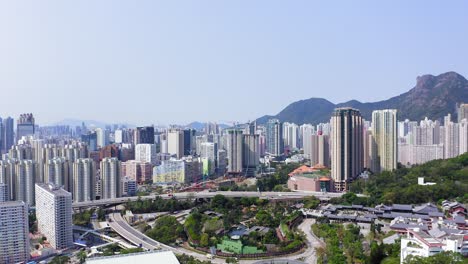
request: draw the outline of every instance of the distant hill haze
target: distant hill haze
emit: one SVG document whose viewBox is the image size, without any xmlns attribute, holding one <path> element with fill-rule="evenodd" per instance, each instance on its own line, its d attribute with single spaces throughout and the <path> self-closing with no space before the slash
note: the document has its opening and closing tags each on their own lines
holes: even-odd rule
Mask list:
<svg viewBox="0 0 468 264">
<path fill-rule="evenodd" d="M 407 92 L 383 101 L 364 103 L 354 100 L 338 104 L 334 104 L 327 100 L 322 98 L 312 98 L 295 102 L 291 104 L 274 116 L 267 115 L 257 119 L 257 123 L 262 124 L 266 123 L 270 118 L 277 118 L 283 122 L 293 122 L 297 124 L 302 124 L 307 123 L 316 124 L 329 121 L 332 111 L 338 107 L 352 107 L 360 110 L 363 117 L 367 120 L 371 120 L 371 115 L 373 110 L 386 109 L 397 109 L 399 120 L 409 119 L 414 121 L 418 121 L 427 117 L 434 120 L 439 120 L 449 113 L 456 119 L 456 103 L 468 103 L 468 81 L 461 75 L 455 72 L 448 72 L 437 76 L 429 75 L 418 76 L 416 86 Z"/>
</svg>

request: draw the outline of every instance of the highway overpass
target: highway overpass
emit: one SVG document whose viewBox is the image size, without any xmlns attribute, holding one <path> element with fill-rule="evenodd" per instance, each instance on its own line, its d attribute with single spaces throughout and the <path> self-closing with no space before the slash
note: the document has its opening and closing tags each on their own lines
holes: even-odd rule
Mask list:
<svg viewBox="0 0 468 264">
<path fill-rule="evenodd" d="M 328 200 L 335 197 L 340 197 L 345 193 L 319 192 L 237 192 L 227 191 L 209 192 L 205 191 L 203 192 L 191 192 L 175 193 L 171 195 L 166 194 L 160 195 L 141 196 L 141 200 L 153 199 L 159 196 L 164 199 L 169 199 L 173 198 L 178 199 L 210 199 L 219 194 L 229 197 L 258 197 L 264 199 L 279 199 L 288 200 L 301 199 L 301 198 L 313 195 L 322 200 Z M 98 200 L 86 202 L 81 202 L 73 203 L 72 207 L 76 209 L 97 206 L 110 206 L 122 204 L 128 201 L 135 201 L 140 197 L 136 196 L 124 197 L 119 198 Z"/>
</svg>

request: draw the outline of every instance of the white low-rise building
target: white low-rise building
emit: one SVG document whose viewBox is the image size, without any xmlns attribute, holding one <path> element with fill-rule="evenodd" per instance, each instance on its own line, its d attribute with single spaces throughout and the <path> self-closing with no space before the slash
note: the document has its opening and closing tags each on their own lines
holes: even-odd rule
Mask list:
<svg viewBox="0 0 468 264">
<path fill-rule="evenodd" d="M 450 235 L 442 231 L 438 232 L 431 232 L 423 231 L 417 227 L 413 229 L 409 229 L 406 236 L 402 237 L 401 242 L 400 263 L 404 263 L 407 257 L 410 256 L 429 257 L 444 251 L 449 251 L 464 254 L 467 249 L 465 244 L 468 244 L 466 232 L 461 230 L 458 232 L 450 234 Z"/>
</svg>

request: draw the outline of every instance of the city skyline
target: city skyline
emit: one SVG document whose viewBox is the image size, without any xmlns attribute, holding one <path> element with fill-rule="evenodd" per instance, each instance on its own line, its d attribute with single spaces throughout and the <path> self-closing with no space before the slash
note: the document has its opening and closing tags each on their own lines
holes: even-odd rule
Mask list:
<svg viewBox="0 0 468 264">
<path fill-rule="evenodd" d="M 312 97 L 322 97 L 336 103 L 354 99 L 362 101 L 376 101 L 406 92 L 415 82 L 415 76 L 455 71 L 467 76 L 468 70 L 464 60 L 467 56 L 466 26 L 468 19 L 464 13 L 468 4 L 460 2 L 449 5 L 440 2 L 430 1 L 355 4 L 342 2 L 338 9 L 335 3 L 316 3 L 298 2 L 294 4 L 268 1 L 227 3 L 210 1 L 199 3 L 152 2 L 124 3 L 95 2 L 65 3 L 47 0 L 40 3 L 8 1 L 0 5 L 0 34 L 9 41 L 0 42 L 0 70 L 5 73 L 0 80 L 0 89 L 12 98 L 3 104 L 12 117 L 24 112 L 33 112 L 43 124 L 51 124 L 66 118 L 90 119 L 112 123 L 120 119 L 136 125 L 156 123 L 168 124 L 172 122 L 184 124 L 194 121 L 249 121 L 266 114 L 275 114 L 291 102 Z M 239 102 L 255 107 L 239 108 Z M 109 101 L 116 107 L 103 107 Z"/>
</svg>

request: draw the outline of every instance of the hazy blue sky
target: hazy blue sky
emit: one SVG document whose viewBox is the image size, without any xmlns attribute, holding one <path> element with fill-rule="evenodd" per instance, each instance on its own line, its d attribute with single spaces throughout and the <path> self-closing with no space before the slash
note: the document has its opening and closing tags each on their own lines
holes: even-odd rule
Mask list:
<svg viewBox="0 0 468 264">
<path fill-rule="evenodd" d="M 151 124 L 184 123 L 195 120 L 206 121 L 244 121 L 268 114 L 275 114 L 291 102 L 312 97 L 324 97 L 335 103 L 355 99 L 366 101 L 380 100 L 403 93 L 413 87 L 417 76 L 428 73 L 436 75 L 448 71 L 456 71 L 468 77 L 468 1 L 385 1 L 305 1 L 241 0 L 185 1 L 129 1 L 82 0 L 78 1 L 37 1 L 5 0 L 0 2 L 0 116 L 10 115 L 16 117 L 23 112 L 33 112 L 38 123 L 51 123 L 66 118 L 94 119 L 111 122 L 123 121 L 135 124 Z"/>
</svg>

